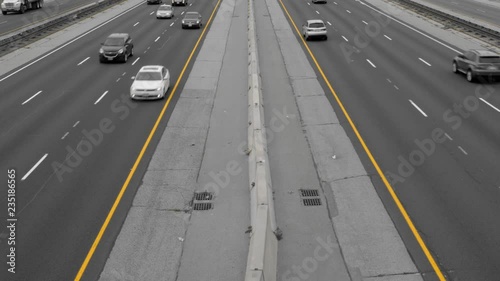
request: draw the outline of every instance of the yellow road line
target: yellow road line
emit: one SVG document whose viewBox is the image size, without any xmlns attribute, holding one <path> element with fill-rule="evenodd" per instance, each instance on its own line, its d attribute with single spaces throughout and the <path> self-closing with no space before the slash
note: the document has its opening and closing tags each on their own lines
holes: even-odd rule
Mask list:
<svg viewBox="0 0 500 281">
<path fill-rule="evenodd" d="M 82 277 L 90 261 L 106 230 L 108 225 L 112 218 L 137 168 L 141 161 L 143 156 L 149 145 L 151 140 L 155 133 L 170 103 L 172 98 L 176 91 L 184 74 L 206 31 L 211 22 L 214 15 L 219 5 L 221 0 L 218 1 L 212 12 L 210 17 L 189 56 L 167 100 L 154 125 L 133 166 L 110 210 L 101 228 L 90 249 L 77 274 L 74 280 L 79 281 Z"/>
<path fill-rule="evenodd" d="M 287 15 L 295 30 L 301 39 L 310 56 L 314 62 L 317 68 L 328 87 L 341 109 L 362 146 L 365 152 L 381 178 L 387 189 L 402 215 L 428 260 L 434 270 L 440 281 L 444 281 L 446 280 L 443 274 L 419 233 L 401 202 L 379 166 L 358 130 L 347 111 L 334 90 L 319 64 L 314 56 L 296 25 L 282 1 L 283 0 L 278 0 Z"/>
</svg>

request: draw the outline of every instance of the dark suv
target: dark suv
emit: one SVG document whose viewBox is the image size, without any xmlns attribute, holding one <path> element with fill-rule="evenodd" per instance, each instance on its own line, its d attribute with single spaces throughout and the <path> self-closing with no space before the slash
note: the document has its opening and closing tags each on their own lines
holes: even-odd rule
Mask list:
<svg viewBox="0 0 500 281">
<path fill-rule="evenodd" d="M 100 44 L 102 45 L 99 51 L 99 59 L 101 63 L 106 62 L 118 60 L 118 61 L 127 62 L 129 56 L 133 56 L 133 45 L 131 37 L 126 33 L 114 33 L 109 35 L 105 42 Z"/>
<path fill-rule="evenodd" d="M 461 55 L 459 55 L 454 58 L 452 66 L 453 72 L 457 73 L 460 72 L 466 74 L 466 79 L 470 82 L 475 81 L 477 77 L 481 76 L 490 77 L 500 77 L 500 55 L 497 54 L 488 50 L 470 50 Z"/>
</svg>

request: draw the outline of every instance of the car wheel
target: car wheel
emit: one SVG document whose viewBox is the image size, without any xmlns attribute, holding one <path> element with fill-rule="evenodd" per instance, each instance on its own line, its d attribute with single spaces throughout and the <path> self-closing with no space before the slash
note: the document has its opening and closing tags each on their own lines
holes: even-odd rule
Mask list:
<svg viewBox="0 0 500 281">
<path fill-rule="evenodd" d="M 452 70 L 454 73 L 458 73 L 458 70 L 456 62 L 454 61 L 452 65 Z"/>
<path fill-rule="evenodd" d="M 123 60 L 123 61 L 125 64 L 128 60 L 128 56 L 129 55 L 125 54 Z"/>
<path fill-rule="evenodd" d="M 134 52 L 132 47 L 131 49 L 130 54 L 130 56 L 134 56 Z"/>
<path fill-rule="evenodd" d="M 326 34 L 323 39 L 326 41 L 328 38 Z"/>
<path fill-rule="evenodd" d="M 42 9 L 44 2 L 43 0 L 39 0 L 38 4 L 39 3 L 38 5 L 40 9 L 41 7 Z"/>
<path fill-rule="evenodd" d="M 466 74 L 466 77 L 467 81 L 472 82 L 475 80 L 474 74 L 473 74 L 472 70 L 469 69 Z"/>
<path fill-rule="evenodd" d="M 8 13 L 6 11 L 2 11 L 2 14 L 5 15 Z"/>
<path fill-rule="evenodd" d="M 24 5 L 22 5 L 20 9 L 20 13 L 23 14 L 24 14 L 26 10 L 26 6 Z"/>
</svg>

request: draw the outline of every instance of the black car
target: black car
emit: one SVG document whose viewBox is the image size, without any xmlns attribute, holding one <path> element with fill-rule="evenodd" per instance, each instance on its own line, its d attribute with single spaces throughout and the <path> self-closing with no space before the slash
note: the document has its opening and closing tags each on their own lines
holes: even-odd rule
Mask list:
<svg viewBox="0 0 500 281">
<path fill-rule="evenodd" d="M 162 0 L 147 0 L 147 3 L 148 5 L 153 3 L 157 4 L 161 4 L 162 2 Z"/>
<path fill-rule="evenodd" d="M 202 19 L 201 15 L 197 12 L 187 12 L 182 20 L 182 28 L 190 28 L 192 27 L 201 28 L 202 24 Z"/>
<path fill-rule="evenodd" d="M 101 47 L 99 51 L 99 58 L 100 62 L 118 61 L 127 62 L 129 56 L 133 56 L 133 45 L 131 37 L 126 33 L 115 33 L 108 36 L 104 43 L 101 43 Z"/>
<path fill-rule="evenodd" d="M 188 5 L 188 0 L 172 0 L 171 3 L 172 6 L 176 6 L 180 5 L 184 6 Z"/>
<path fill-rule="evenodd" d="M 500 77 L 500 55 L 495 53 L 488 50 L 470 50 L 457 56 L 453 60 L 452 68 L 455 73 L 460 72 L 466 74 L 466 79 L 470 82 L 475 81 L 477 77 L 483 76 L 486 77 Z"/>
</svg>

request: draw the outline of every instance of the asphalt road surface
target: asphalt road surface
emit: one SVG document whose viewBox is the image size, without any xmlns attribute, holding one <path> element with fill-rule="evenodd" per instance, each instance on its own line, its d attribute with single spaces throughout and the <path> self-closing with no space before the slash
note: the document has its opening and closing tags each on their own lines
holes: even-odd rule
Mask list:
<svg viewBox="0 0 500 281">
<path fill-rule="evenodd" d="M 442 271 L 449 280 L 497 280 L 500 275 L 500 226 L 499 222 L 500 212 L 500 85 L 499 81 L 480 84 L 467 83 L 463 75 L 451 73 L 451 60 L 460 50 L 442 43 L 424 33 L 381 15 L 361 1 L 330 1 L 326 4 L 313 4 L 308 1 L 282 0 L 298 28 L 308 19 L 321 19 L 325 21 L 329 36 L 327 41 L 307 41 L 309 47 L 349 113 L 365 141 L 394 188 Z M 437 280 L 429 262 L 415 240 L 366 156 L 362 156 L 366 168 L 374 175 L 373 179 L 378 191 L 425 280 Z M 344 118 L 344 123 L 360 155 L 366 155 L 363 151 Z M 330 94 L 332 104 L 337 112 L 341 111 Z"/>
<path fill-rule="evenodd" d="M 2 100 L 0 104 L 0 140 L 1 178 L 5 183 L 8 169 L 15 169 L 17 177 L 17 223 L 16 236 L 17 254 L 16 275 L 11 275 L 5 270 L 7 249 L 2 249 L 0 280 L 71 280 L 75 277 L 96 236 L 150 132 L 166 100 L 158 101 L 132 102 L 128 96 L 132 78 L 143 65 L 165 65 L 171 72 L 171 86 L 169 95 L 201 33 L 201 29 L 181 30 L 180 22 L 185 11 L 199 11 L 206 22 L 214 9 L 216 1 L 194 1 L 185 7 L 176 7 L 174 19 L 158 21 L 154 15 L 158 5 L 141 5 L 134 9 L 8 78 L 0 77 Z M 138 170 L 86 271 L 83 280 L 96 280 L 111 249 L 151 154 L 149 149 Z M 129 32 L 134 42 L 134 56 L 126 63 L 99 64 L 98 57 L 99 44 L 112 32 Z M 160 126 L 165 125 L 177 98 L 174 98 Z M 1 210 L 0 217 L 3 226 L 7 218 L 7 211 Z M 6 228 L 2 227 L 2 246 L 6 246 Z M 6 196 L 2 196 L 0 206 L 7 206 Z M 159 139 L 155 138 L 150 146 L 154 146 Z"/>
</svg>

